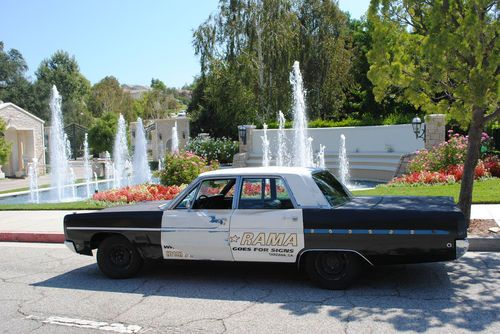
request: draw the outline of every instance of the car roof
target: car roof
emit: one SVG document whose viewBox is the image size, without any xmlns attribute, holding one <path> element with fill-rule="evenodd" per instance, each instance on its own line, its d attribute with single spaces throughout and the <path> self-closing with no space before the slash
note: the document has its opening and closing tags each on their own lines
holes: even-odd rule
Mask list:
<svg viewBox="0 0 500 334">
<path fill-rule="evenodd" d="M 312 172 L 321 170 L 317 168 L 307 167 L 286 167 L 270 166 L 268 167 L 254 167 L 232 168 L 221 169 L 207 172 L 200 174 L 200 177 L 225 176 L 256 175 L 287 175 L 291 174 L 296 175 L 310 176 Z"/>
</svg>

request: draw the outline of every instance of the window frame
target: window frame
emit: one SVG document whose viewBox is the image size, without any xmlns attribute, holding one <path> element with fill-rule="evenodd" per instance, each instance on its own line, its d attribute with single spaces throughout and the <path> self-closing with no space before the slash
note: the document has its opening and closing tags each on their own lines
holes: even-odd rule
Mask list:
<svg viewBox="0 0 500 334">
<path fill-rule="evenodd" d="M 235 191 L 238 191 L 238 196 L 235 196 L 236 201 L 236 205 L 235 209 L 246 210 L 250 209 L 240 209 L 239 204 L 242 192 L 243 186 L 243 181 L 246 179 L 269 179 L 273 178 L 276 179 L 280 179 L 285 187 L 289 195 L 293 208 L 290 209 L 296 209 L 299 207 L 287 181 L 284 177 L 277 175 L 246 175 L 242 176 L 239 176 L 238 187 Z M 291 210 L 289 209 L 272 209 L 275 210 Z M 272 210 L 270 209 L 260 209 L 263 210 Z"/>
<path fill-rule="evenodd" d="M 239 180 L 237 176 L 229 176 L 227 177 L 222 176 L 218 177 L 210 177 L 204 178 L 199 180 L 191 187 L 186 188 L 186 192 L 177 202 L 173 203 L 172 210 L 186 210 L 190 211 L 199 210 L 208 210 L 206 209 L 193 209 L 191 205 L 189 208 L 179 208 L 179 206 L 190 193 L 195 190 L 194 200 L 197 198 L 201 188 L 202 183 L 206 181 L 225 180 L 235 180 L 233 187 L 235 187 L 234 194 L 236 194 L 238 187 Z M 235 210 L 235 198 L 238 197 L 233 195 L 232 204 L 232 209 L 223 209 L 226 210 Z"/>
</svg>

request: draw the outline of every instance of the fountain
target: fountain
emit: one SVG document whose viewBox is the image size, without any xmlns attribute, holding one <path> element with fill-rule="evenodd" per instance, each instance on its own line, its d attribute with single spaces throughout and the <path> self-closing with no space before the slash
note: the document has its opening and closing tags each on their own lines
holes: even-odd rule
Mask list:
<svg viewBox="0 0 500 334">
<path fill-rule="evenodd" d="M 68 154 L 68 141 L 63 129 L 63 123 L 61 107 L 61 97 L 55 85 L 53 85 L 50 103 L 51 115 L 51 127 L 49 144 L 49 148 L 51 175 L 51 188 L 52 186 L 51 200 L 56 200 L 60 202 L 69 199 L 69 197 L 65 192 L 65 187 L 74 184 L 74 178 L 72 179 L 69 169 Z M 71 196 L 73 196 L 73 191 L 71 191 Z"/>
<path fill-rule="evenodd" d="M 28 168 L 28 172 L 30 184 L 30 202 L 35 203 L 39 203 L 39 194 L 38 173 L 38 165 L 37 158 L 33 158 L 31 163 Z"/>
<path fill-rule="evenodd" d="M 137 120 L 136 134 L 135 137 L 134 150 L 132 168 L 131 174 L 133 173 L 132 184 L 140 184 L 147 183 L 151 182 L 151 172 L 148 161 L 147 152 L 147 142 L 144 128 L 143 123 L 140 117 Z"/>
<path fill-rule="evenodd" d="M 263 157 L 263 165 L 264 167 L 268 167 L 270 163 L 270 154 L 269 141 L 267 135 L 267 128 L 268 128 L 267 124 L 264 123 L 263 126 L 264 132 L 264 136 L 261 136 L 262 141 Z"/>
<path fill-rule="evenodd" d="M 118 188 L 123 185 L 123 181 L 127 179 L 125 168 L 126 163 L 129 159 L 128 147 L 127 143 L 126 132 L 126 124 L 124 118 L 122 114 L 120 114 L 118 122 L 118 128 L 114 143 L 113 158 L 114 167 L 113 170 L 114 180 L 113 187 Z"/>
<path fill-rule="evenodd" d="M 89 134 L 85 133 L 84 142 L 84 155 L 83 159 L 84 165 L 84 174 L 86 186 L 87 198 L 91 197 L 90 183 L 92 178 L 92 170 L 89 161 L 89 154 L 88 139 L 88 135 Z"/>
<path fill-rule="evenodd" d="M 326 147 L 324 145 L 320 144 L 319 149 L 319 151 L 317 155 L 317 161 L 316 166 L 323 169 L 326 167 L 325 162 L 325 149 Z"/>
<path fill-rule="evenodd" d="M 341 143 L 339 149 L 339 174 L 340 182 L 346 186 L 348 187 L 350 186 L 349 181 L 350 183 L 349 168 L 349 163 L 347 157 L 345 139 L 345 135 L 341 133 L 340 140 L 341 138 Z"/>
<path fill-rule="evenodd" d="M 293 110 L 294 147 L 293 162 L 295 166 L 308 167 L 313 165 L 311 157 L 312 157 L 312 150 L 308 148 L 309 141 L 307 137 L 307 122 L 305 100 L 302 76 L 300 71 L 299 62 L 295 61 L 293 66 L 293 70 L 290 74 L 290 82 L 292 86 L 293 99 L 292 112 Z"/>
<path fill-rule="evenodd" d="M 99 192 L 98 177 L 96 172 L 92 173 L 94 174 L 94 184 L 95 186 L 94 193 L 98 193 Z"/>
<path fill-rule="evenodd" d="M 177 127 L 177 123 L 176 121 L 174 127 L 172 127 L 171 149 L 171 153 L 173 154 L 178 153 L 179 149 L 179 144 Z"/>
<path fill-rule="evenodd" d="M 288 161 L 286 161 L 287 152 L 286 148 L 285 137 L 285 129 L 284 131 L 286 121 L 284 116 L 281 110 L 278 113 L 278 125 L 279 123 L 278 136 L 276 164 L 278 166 L 286 166 L 288 165 Z"/>
</svg>

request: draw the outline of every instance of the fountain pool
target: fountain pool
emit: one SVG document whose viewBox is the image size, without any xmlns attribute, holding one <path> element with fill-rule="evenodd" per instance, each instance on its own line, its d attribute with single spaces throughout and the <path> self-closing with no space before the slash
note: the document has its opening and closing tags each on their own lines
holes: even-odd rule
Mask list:
<svg viewBox="0 0 500 334">
<path fill-rule="evenodd" d="M 74 191 L 75 196 L 71 198 L 68 198 L 62 201 L 53 198 L 52 195 L 53 188 L 41 188 L 33 194 L 39 200 L 35 203 L 55 203 L 75 201 L 81 201 L 89 198 L 87 195 L 87 183 L 85 182 L 83 183 L 75 184 Z M 30 191 L 23 191 L 21 192 L 17 192 L 13 194 L 6 194 L 0 195 L 0 204 L 22 204 L 33 203 Z M 101 191 L 111 189 L 113 186 L 113 180 L 102 180 L 98 182 L 100 192 Z M 64 191 L 73 192 L 73 185 L 68 185 L 66 190 Z"/>
</svg>

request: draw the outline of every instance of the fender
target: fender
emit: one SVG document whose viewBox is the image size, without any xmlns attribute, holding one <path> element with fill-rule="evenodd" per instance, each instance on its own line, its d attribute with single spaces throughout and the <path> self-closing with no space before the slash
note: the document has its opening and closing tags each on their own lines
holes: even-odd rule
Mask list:
<svg viewBox="0 0 500 334">
<path fill-rule="evenodd" d="M 374 267 L 373 263 L 368 260 L 364 255 L 359 252 L 355 250 L 347 249 L 325 249 L 314 248 L 310 249 L 303 249 L 297 256 L 297 268 L 300 269 L 300 262 L 302 255 L 306 253 L 307 252 L 315 251 L 328 252 L 349 252 L 354 253 L 358 255 L 363 259 L 371 266 Z"/>
</svg>

